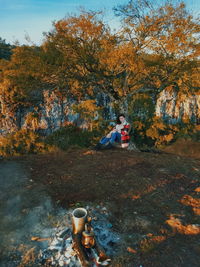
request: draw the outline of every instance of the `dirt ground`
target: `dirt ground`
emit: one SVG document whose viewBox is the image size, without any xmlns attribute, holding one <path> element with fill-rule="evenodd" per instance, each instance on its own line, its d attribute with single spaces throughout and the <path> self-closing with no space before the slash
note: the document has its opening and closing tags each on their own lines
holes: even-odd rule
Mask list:
<svg viewBox="0 0 200 267">
<path fill-rule="evenodd" d="M 100 151 L 73 149 L 68 151 L 42 155 L 33 155 L 7 160 L 3 160 L 1 164 L 7 164 L 11 163 L 22 164 L 29 172 L 29 178 L 33 183 L 29 186 L 38 190 L 42 188 L 41 193 L 51 199 L 55 208 L 67 209 L 78 206 L 95 205 L 106 206 L 110 212 L 110 219 L 113 229 L 122 235 L 122 241 L 116 255 L 112 260 L 112 267 L 145 267 L 168 266 L 173 267 L 178 266 L 182 267 L 199 266 L 200 258 L 200 245 L 199 241 L 200 229 L 200 159 L 184 157 L 175 154 L 138 152 L 115 149 Z"/>
</svg>

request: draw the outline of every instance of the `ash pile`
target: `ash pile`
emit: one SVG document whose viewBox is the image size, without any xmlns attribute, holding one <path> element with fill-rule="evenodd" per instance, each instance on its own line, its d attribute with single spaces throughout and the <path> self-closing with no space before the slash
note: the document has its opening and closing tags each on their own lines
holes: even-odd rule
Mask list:
<svg viewBox="0 0 200 267">
<path fill-rule="evenodd" d="M 58 227 L 49 241 L 48 247 L 40 251 L 39 257 L 39 261 L 42 266 L 53 266 L 58 267 L 63 266 L 76 267 L 83 266 L 81 267 L 110 266 L 112 257 L 117 253 L 120 241 L 120 236 L 112 230 L 112 224 L 108 220 L 108 213 L 106 208 L 96 209 L 86 207 L 86 209 L 82 208 L 78 208 L 70 212 L 69 220 L 67 223 L 67 227 Z"/>
</svg>

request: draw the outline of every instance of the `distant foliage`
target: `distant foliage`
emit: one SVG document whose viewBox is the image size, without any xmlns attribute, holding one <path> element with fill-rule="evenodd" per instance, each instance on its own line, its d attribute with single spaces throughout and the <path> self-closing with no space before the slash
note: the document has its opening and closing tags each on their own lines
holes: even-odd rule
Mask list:
<svg viewBox="0 0 200 267">
<path fill-rule="evenodd" d="M 2 59 L 9 60 L 12 54 L 12 50 L 14 49 L 14 46 L 9 44 L 10 43 L 5 43 L 7 42 L 0 37 L 0 59 Z"/>
</svg>

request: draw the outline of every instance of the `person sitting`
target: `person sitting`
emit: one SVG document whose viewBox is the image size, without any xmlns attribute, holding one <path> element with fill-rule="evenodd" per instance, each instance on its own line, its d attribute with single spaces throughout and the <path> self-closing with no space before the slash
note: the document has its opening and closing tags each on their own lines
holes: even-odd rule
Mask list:
<svg viewBox="0 0 200 267">
<path fill-rule="evenodd" d="M 112 148 L 115 142 L 120 143 L 122 148 L 127 148 L 129 144 L 130 140 L 130 137 L 131 125 L 127 122 L 125 117 L 124 114 L 120 114 L 117 118 L 117 123 L 113 129 L 104 137 L 100 140 L 100 142 L 96 145 L 95 149 L 100 149 L 104 147 L 107 148 Z"/>
</svg>

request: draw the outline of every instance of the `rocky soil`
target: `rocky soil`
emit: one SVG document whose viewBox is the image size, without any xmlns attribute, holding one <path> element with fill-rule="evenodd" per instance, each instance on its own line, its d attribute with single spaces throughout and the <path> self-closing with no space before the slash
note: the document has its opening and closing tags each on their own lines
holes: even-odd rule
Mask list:
<svg viewBox="0 0 200 267">
<path fill-rule="evenodd" d="M 60 152 L 42 155 L 29 155 L 21 157 L 1 160 L 0 164 L 1 204 L 0 209 L 1 267 L 42 266 L 37 260 L 37 253 L 48 245 L 48 238 L 52 233 L 52 229 L 61 226 L 65 214 L 76 207 L 90 207 L 94 210 L 105 212 L 112 230 L 120 236 L 120 242 L 113 244 L 114 250 L 111 267 L 124 267 L 179 266 L 183 267 L 199 266 L 200 258 L 200 246 L 199 242 L 200 226 L 200 159 L 165 153 L 136 152 L 114 149 L 96 152 L 91 150 L 70 149 L 66 152 Z M 40 237 L 41 242 L 35 241 L 34 236 Z"/>
</svg>

